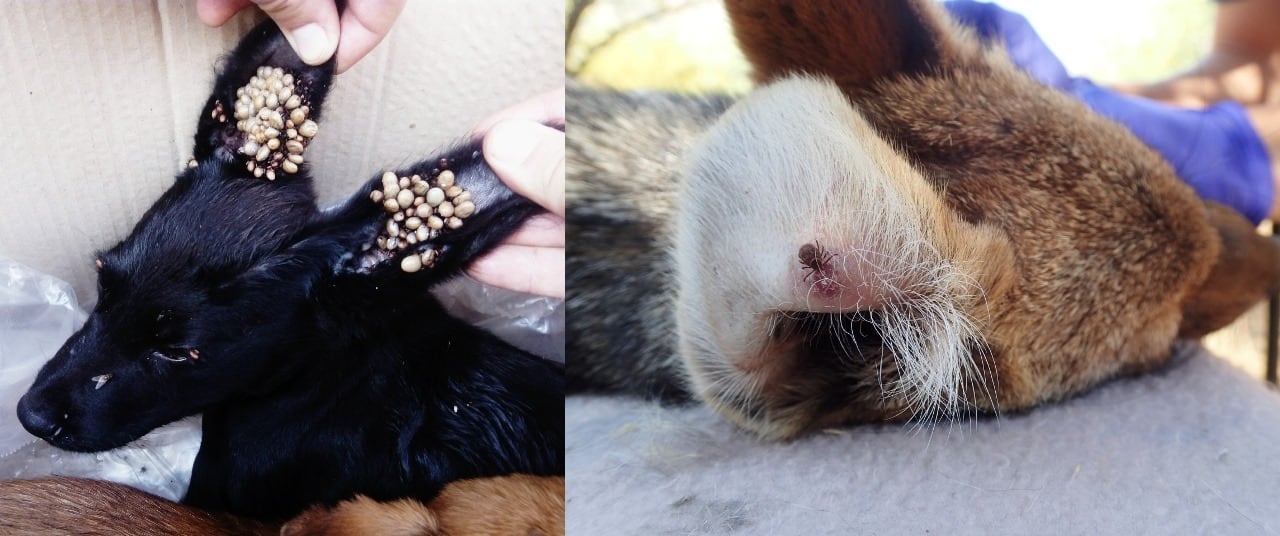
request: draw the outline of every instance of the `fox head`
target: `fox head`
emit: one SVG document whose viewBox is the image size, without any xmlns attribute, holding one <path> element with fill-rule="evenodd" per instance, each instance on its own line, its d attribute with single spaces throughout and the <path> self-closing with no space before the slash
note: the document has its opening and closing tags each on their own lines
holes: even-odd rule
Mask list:
<svg viewBox="0 0 1280 536">
<path fill-rule="evenodd" d="M 317 208 L 305 149 L 318 130 L 322 107 L 333 77 L 333 62 L 318 66 L 304 65 L 272 22 L 253 29 L 226 58 L 199 118 L 192 161 L 122 241 L 97 256 L 99 299 L 87 321 L 43 367 L 17 407 L 26 430 L 60 448 L 94 452 L 122 446 L 158 426 L 229 401 L 261 396 L 308 361 L 305 349 L 325 336 L 328 312 L 367 307 L 341 326 L 346 337 L 359 337 L 363 324 L 407 306 L 406 295 L 425 308 L 425 288 L 455 275 L 541 208 L 508 189 L 485 163 L 475 139 L 401 170 L 376 174 L 344 203 L 325 212 Z M 335 299 L 338 287 L 353 295 Z"/>
<path fill-rule="evenodd" d="M 675 238 L 678 344 L 694 392 L 727 418 L 766 437 L 784 438 L 830 424 L 1016 410 L 1066 396 L 1119 374 L 1145 370 L 1164 362 L 1176 337 L 1197 337 L 1224 325 L 1277 285 L 1280 251 L 1231 210 L 1200 201 L 1159 156 L 1120 126 L 1016 70 L 1001 51 L 956 25 L 933 2 L 908 0 L 727 0 L 726 4 L 740 47 L 753 66 L 759 87 L 732 107 L 690 152 L 679 196 Z"/>
</svg>

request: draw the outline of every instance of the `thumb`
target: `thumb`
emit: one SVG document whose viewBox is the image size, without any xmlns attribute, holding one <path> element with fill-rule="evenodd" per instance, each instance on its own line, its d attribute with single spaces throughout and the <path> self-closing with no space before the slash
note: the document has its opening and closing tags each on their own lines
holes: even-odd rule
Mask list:
<svg viewBox="0 0 1280 536">
<path fill-rule="evenodd" d="M 511 189 L 537 203 L 551 212 L 561 217 L 565 216 L 565 133 L 535 122 L 522 119 L 508 119 L 497 124 L 486 134 L 482 143 L 484 157 L 494 171 Z"/>
<path fill-rule="evenodd" d="M 330 59 L 334 54 L 338 46 L 340 29 L 339 16 L 333 0 L 253 0 L 281 29 L 289 43 L 301 59 L 309 65 L 319 65 Z"/>
</svg>

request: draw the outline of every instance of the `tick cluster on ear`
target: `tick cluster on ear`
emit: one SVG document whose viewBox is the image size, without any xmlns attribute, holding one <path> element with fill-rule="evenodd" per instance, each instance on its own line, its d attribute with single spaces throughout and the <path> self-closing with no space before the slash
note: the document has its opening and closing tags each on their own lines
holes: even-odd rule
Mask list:
<svg viewBox="0 0 1280 536">
<path fill-rule="evenodd" d="M 255 176 L 275 180 L 278 172 L 296 174 L 304 160 L 303 154 L 307 145 L 318 132 L 318 123 L 308 118 L 310 110 L 305 97 L 298 92 L 295 77 L 278 67 L 260 67 L 246 85 L 237 89 L 233 112 L 236 128 L 245 134 L 245 141 L 238 151 L 247 156 L 247 169 Z M 216 104 L 213 114 L 215 119 L 226 121 L 220 103 Z"/>
<path fill-rule="evenodd" d="M 372 201 L 380 205 L 389 216 L 376 239 L 377 248 L 392 254 L 418 246 L 450 230 L 460 228 L 465 220 L 477 211 L 470 192 L 457 184 L 454 172 L 448 169 L 442 169 L 427 177 L 416 174 L 400 176 L 390 170 L 382 175 L 380 189 L 373 190 L 369 196 Z M 404 272 L 415 272 L 424 267 L 433 267 L 439 254 L 439 248 L 428 248 L 417 253 L 404 257 L 399 265 Z"/>
</svg>

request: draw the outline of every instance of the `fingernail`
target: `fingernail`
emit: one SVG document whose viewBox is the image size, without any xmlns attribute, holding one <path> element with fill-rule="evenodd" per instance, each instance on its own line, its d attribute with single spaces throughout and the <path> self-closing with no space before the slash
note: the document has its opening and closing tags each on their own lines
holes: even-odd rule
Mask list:
<svg viewBox="0 0 1280 536">
<path fill-rule="evenodd" d="M 310 23 L 292 30 L 289 34 L 290 40 L 295 50 L 303 61 L 309 65 L 318 65 L 328 60 L 333 54 L 336 49 L 336 44 L 328 36 L 321 25 L 317 23 Z"/>
<path fill-rule="evenodd" d="M 526 162 L 537 147 L 545 127 L 537 123 L 523 120 L 507 120 L 496 125 L 486 137 L 484 145 L 486 159 L 493 165 L 519 166 Z"/>
</svg>

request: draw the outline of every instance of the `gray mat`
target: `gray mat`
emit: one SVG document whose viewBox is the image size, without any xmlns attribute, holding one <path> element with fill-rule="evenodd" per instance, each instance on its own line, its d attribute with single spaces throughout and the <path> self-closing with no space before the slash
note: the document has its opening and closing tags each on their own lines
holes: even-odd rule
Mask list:
<svg viewBox="0 0 1280 536">
<path fill-rule="evenodd" d="M 633 398 L 577 395 L 566 400 L 568 533 L 573 534 L 1268 534 L 1280 532 L 1280 398 L 1263 384 L 1193 345 L 1179 348 L 1170 366 L 1154 374 L 1111 382 L 1078 398 L 1021 414 L 924 427 L 884 425 L 841 428 L 783 444 L 760 442 L 700 406 L 666 407 Z"/>
</svg>

